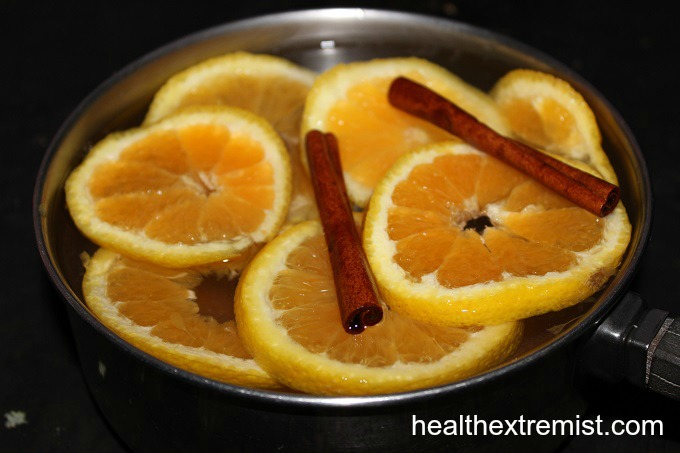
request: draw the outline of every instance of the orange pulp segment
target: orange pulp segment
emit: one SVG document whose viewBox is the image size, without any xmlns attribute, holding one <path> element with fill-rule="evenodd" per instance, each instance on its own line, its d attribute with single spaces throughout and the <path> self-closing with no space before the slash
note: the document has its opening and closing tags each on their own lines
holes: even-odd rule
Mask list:
<svg viewBox="0 0 680 453">
<path fill-rule="evenodd" d="M 468 225 L 482 216 L 490 214 L 490 204 L 498 203 L 513 195 L 513 191 L 525 185 L 532 185 L 536 192 L 551 192 L 493 158 L 478 154 L 462 154 L 437 157 L 432 162 L 414 167 L 408 178 L 397 185 L 392 196 L 393 206 L 389 211 L 388 228 L 397 248 L 396 261 L 415 279 L 434 272 L 439 283 L 447 287 L 454 287 L 501 280 L 506 276 L 542 275 L 565 270 L 576 262 L 576 252 L 592 247 L 602 238 L 603 222 L 596 216 L 567 202 L 550 203 L 537 207 L 534 200 L 548 198 L 543 196 L 521 198 L 513 197 L 516 211 L 493 219 L 481 234 Z M 426 226 L 410 220 L 420 215 L 430 220 Z M 482 197 L 477 197 L 477 188 L 482 188 Z M 522 209 L 530 205 L 535 208 L 523 212 Z M 505 184 L 497 183 L 506 174 Z"/>
<path fill-rule="evenodd" d="M 356 363 L 371 367 L 382 367 L 402 363 L 428 363 L 435 362 L 454 350 L 480 328 L 444 328 L 422 324 L 388 310 L 384 314 L 384 322 L 367 329 L 360 336 L 347 334 L 342 328 L 330 265 L 327 258 L 326 244 L 323 235 L 314 235 L 302 243 L 288 257 L 285 264 L 287 269 L 278 273 L 269 292 L 272 308 L 281 313 L 277 321 L 289 334 L 292 339 L 314 353 L 323 354 L 332 359 L 347 363 Z"/>
<path fill-rule="evenodd" d="M 226 127 L 212 125 L 192 125 L 173 131 L 161 131 L 151 134 L 122 151 L 118 161 L 102 164 L 93 171 L 88 187 L 95 200 L 97 215 L 103 220 L 125 229 L 141 229 L 149 237 L 169 243 L 192 243 L 224 239 L 253 231 L 263 220 L 265 211 L 273 206 L 273 167 L 264 158 L 263 147 L 246 136 L 231 133 Z"/>
<path fill-rule="evenodd" d="M 283 388 L 280 384 L 264 372 L 254 361 L 241 342 L 233 316 L 233 296 L 236 280 L 220 274 L 205 275 L 196 269 L 170 269 L 130 259 L 107 249 L 99 249 L 87 264 L 83 287 L 86 303 L 103 324 L 136 347 L 173 365 L 212 379 L 235 384 L 264 388 Z"/>
<path fill-rule="evenodd" d="M 602 147 L 602 139 L 595 115 L 582 95 L 567 82 L 550 74 L 528 69 L 517 69 L 509 72 L 496 82 L 490 93 L 500 110 L 505 114 L 513 135 L 519 139 L 533 146 L 570 159 L 582 162 L 594 169 L 606 180 L 616 184 L 617 177 Z"/>
</svg>

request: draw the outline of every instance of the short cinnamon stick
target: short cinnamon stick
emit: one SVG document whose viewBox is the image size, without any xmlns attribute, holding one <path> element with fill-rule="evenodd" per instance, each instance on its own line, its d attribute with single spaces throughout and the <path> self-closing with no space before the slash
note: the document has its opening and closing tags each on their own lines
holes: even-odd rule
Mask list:
<svg viewBox="0 0 680 453">
<path fill-rule="evenodd" d="M 376 286 L 365 255 L 352 213 L 352 209 L 347 195 L 341 169 L 337 141 L 333 134 L 325 134 L 313 129 L 305 137 L 306 152 L 319 213 L 328 248 L 342 322 L 345 331 L 352 334 L 362 333 L 367 326 L 376 325 L 382 318 L 383 314 L 381 305 L 378 298 Z"/>
<path fill-rule="evenodd" d="M 392 82 L 388 95 L 389 102 L 394 106 L 408 113 L 426 120 L 457 136 L 479 149 L 514 167 L 583 208 L 601 217 L 606 216 L 616 207 L 620 197 L 619 187 L 562 162 L 536 150 L 525 144 L 499 134 L 450 101 L 424 86 L 404 77 L 399 77 Z"/>
</svg>

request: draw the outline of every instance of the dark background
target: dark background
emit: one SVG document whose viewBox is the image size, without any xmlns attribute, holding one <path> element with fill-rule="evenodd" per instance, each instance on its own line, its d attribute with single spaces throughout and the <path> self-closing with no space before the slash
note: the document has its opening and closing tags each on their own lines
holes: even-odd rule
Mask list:
<svg viewBox="0 0 680 453">
<path fill-rule="evenodd" d="M 679 43 L 674 15 L 652 2 L 612 2 L 580 1 L 520 3 L 462 0 L 332 2 L 324 1 L 173 2 L 159 1 L 140 3 L 103 0 L 88 2 L 40 2 L 0 0 L 1 95 L 0 112 L 0 182 L 1 237 L 0 276 L 2 280 L 0 322 L 0 451 L 81 451 L 118 452 L 126 450 L 102 419 L 83 382 L 64 307 L 42 269 L 32 229 L 31 202 L 33 186 L 42 156 L 60 124 L 81 99 L 118 69 L 163 44 L 198 30 L 233 20 L 271 12 L 327 6 L 357 6 L 401 10 L 451 18 L 505 34 L 545 52 L 577 71 L 606 97 L 624 117 L 638 139 L 650 169 L 655 197 L 655 219 L 651 241 L 633 287 L 652 306 L 680 312 L 680 242 L 677 225 L 680 214 L 680 168 L 677 164 L 680 139 L 677 56 Z M 627 451 L 680 451 L 680 405 L 624 383 L 612 385 L 593 380 L 586 395 L 591 405 L 588 416 L 627 420 L 663 419 L 666 435 L 653 437 L 575 437 L 561 449 L 567 452 L 606 448 Z M 28 423 L 8 429 L 4 415 L 11 411 L 24 411 Z"/>
</svg>

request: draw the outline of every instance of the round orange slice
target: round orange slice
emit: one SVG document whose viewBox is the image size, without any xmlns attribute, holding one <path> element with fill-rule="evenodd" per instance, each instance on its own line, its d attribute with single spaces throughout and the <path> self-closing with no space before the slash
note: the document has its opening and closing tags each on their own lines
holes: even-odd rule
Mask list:
<svg viewBox="0 0 680 453">
<path fill-rule="evenodd" d="M 522 323 L 509 323 L 492 327 L 439 327 L 410 319 L 386 308 L 381 322 L 357 335 L 347 334 L 342 326 L 328 253 L 321 225 L 318 221 L 307 221 L 291 227 L 265 246 L 250 263 L 239 281 L 235 303 L 236 320 L 244 344 L 263 368 L 286 386 L 314 394 L 337 395 L 361 395 L 399 392 L 444 384 L 482 372 L 502 362 L 513 352 L 521 339 Z"/>
<path fill-rule="evenodd" d="M 316 73 L 282 58 L 271 55 L 236 52 L 204 60 L 174 75 L 159 89 L 150 106 L 143 124 L 151 124 L 188 106 L 207 105 L 224 105 L 242 108 L 265 118 L 282 137 L 290 153 L 292 176 L 292 192 L 287 221 L 294 223 L 318 216 L 309 179 L 300 162 L 299 147 L 300 124 L 304 103 L 309 90 L 316 77 Z"/>
<path fill-rule="evenodd" d="M 600 218 L 580 208 L 505 164 L 464 144 L 451 142 L 427 146 L 400 159 L 377 186 L 366 215 L 364 237 L 366 253 L 383 296 L 392 309 L 421 321 L 446 325 L 492 325 L 525 318 L 576 304 L 599 290 L 615 271 L 628 244 L 631 228 L 622 202 L 608 217 Z"/>
<path fill-rule="evenodd" d="M 422 145 L 444 140 L 451 140 L 453 136 L 430 124 L 392 107 L 387 100 L 388 87 L 395 77 L 404 76 L 425 85 L 451 100 L 500 133 L 509 134 L 509 128 L 501 112 L 489 96 L 440 66 L 419 58 L 391 58 L 338 65 L 322 74 L 316 80 L 306 101 L 301 130 L 303 136 L 311 129 L 334 133 L 338 140 L 343 170 L 349 197 L 359 207 L 366 206 L 376 184 L 398 157 Z"/>
<path fill-rule="evenodd" d="M 205 275 L 195 269 L 170 269 L 130 259 L 101 247 L 86 264 L 83 288 L 86 304 L 105 326 L 132 345 L 170 364 L 208 378 L 243 386 L 270 389 L 283 389 L 281 385 L 258 366 L 241 343 L 233 316 L 233 292 L 236 281 L 221 275 Z"/>
<path fill-rule="evenodd" d="M 239 109 L 223 107 L 203 107 L 189 110 L 148 126 L 111 134 L 93 147 L 83 162 L 72 172 L 66 183 L 66 198 L 69 210 L 76 225 L 93 242 L 131 257 L 170 267 L 184 267 L 237 260 L 252 248 L 271 239 L 278 231 L 284 221 L 290 198 L 291 179 L 288 155 L 280 138 L 267 122 L 254 114 Z"/>
</svg>

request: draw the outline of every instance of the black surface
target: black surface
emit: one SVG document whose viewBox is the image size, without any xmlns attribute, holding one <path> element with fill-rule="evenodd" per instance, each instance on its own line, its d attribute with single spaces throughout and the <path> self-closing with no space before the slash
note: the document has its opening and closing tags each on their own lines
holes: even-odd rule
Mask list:
<svg viewBox="0 0 680 453">
<path fill-rule="evenodd" d="M 277 11 L 327 6 L 361 6 L 413 11 L 463 21 L 511 36 L 549 54 L 576 70 L 608 98 L 624 117 L 638 139 L 649 166 L 655 193 L 655 220 L 652 239 L 633 287 L 652 306 L 680 313 L 680 239 L 676 222 L 680 216 L 680 167 L 676 164 L 680 140 L 676 59 L 679 42 L 674 15 L 650 2 L 625 3 L 585 1 L 521 3 L 478 1 L 307 2 L 303 1 L 229 2 L 150 2 L 142 4 L 107 1 L 82 2 L 27 2 L 0 0 L 0 44 L 2 48 L 0 137 L 4 141 L 0 155 L 0 232 L 3 243 L 0 267 L 2 286 L 0 325 L 0 451 L 86 451 L 115 452 L 126 451 L 98 413 L 83 382 L 63 305 L 42 269 L 32 232 L 31 199 L 36 173 L 46 147 L 67 115 L 97 84 L 128 63 L 167 42 L 203 28 L 246 17 Z M 604 426 L 616 419 L 626 420 L 663 419 L 664 436 L 577 436 L 562 447 L 565 452 L 613 448 L 625 451 L 680 451 L 680 404 L 623 383 L 612 385 L 594 379 L 588 386 L 589 418 L 602 417 Z M 10 428 L 5 424 L 9 411 L 24 412 L 27 423 Z"/>
</svg>

